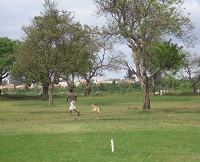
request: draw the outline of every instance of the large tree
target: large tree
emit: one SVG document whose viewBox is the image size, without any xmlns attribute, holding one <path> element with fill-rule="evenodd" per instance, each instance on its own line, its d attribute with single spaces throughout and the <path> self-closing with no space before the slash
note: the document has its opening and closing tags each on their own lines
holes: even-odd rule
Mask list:
<svg viewBox="0 0 200 162">
<path fill-rule="evenodd" d="M 77 55 L 82 47 L 77 46 L 77 40 L 84 36 L 83 32 L 79 32 L 81 27 L 79 23 L 75 22 L 74 19 L 73 13 L 65 11 L 60 11 L 56 8 L 57 6 L 56 2 L 45 0 L 44 9 L 40 16 L 35 16 L 30 25 L 28 26 L 24 26 L 22 29 L 24 33 L 23 39 L 23 43 L 18 54 L 21 55 L 25 55 L 20 57 L 23 61 L 23 58 L 29 58 L 29 61 L 24 62 L 28 68 L 31 73 L 27 73 L 35 76 L 33 78 L 42 83 L 43 87 L 49 88 L 49 105 L 53 105 L 53 96 L 54 84 L 58 83 L 60 77 L 66 70 L 71 68 L 73 61 L 78 59 Z M 20 65 L 20 62 L 17 64 Z"/>
<path fill-rule="evenodd" d="M 108 33 L 122 38 L 126 41 L 128 46 L 132 51 L 132 55 L 134 60 L 135 68 L 131 68 L 132 72 L 136 75 L 140 82 L 143 93 L 143 109 L 150 109 L 149 81 L 157 70 L 151 74 L 148 74 L 148 62 L 149 54 L 147 49 L 154 41 L 159 39 L 163 36 L 167 36 L 172 35 L 180 39 L 186 43 L 190 43 L 194 40 L 191 32 L 193 28 L 193 25 L 187 15 L 185 15 L 183 11 L 183 7 L 184 1 L 180 0 L 141 0 L 94 0 L 95 3 L 98 9 L 97 14 L 104 15 L 107 19 L 109 25 L 109 29 Z"/>
<path fill-rule="evenodd" d="M 14 59 L 13 55 L 15 51 L 15 49 L 19 41 L 13 40 L 10 39 L 6 37 L 2 37 L 1 39 L 0 37 L 0 87 L 2 84 L 2 80 L 7 77 L 8 77 L 9 73 L 14 61 Z M 0 95 L 1 93 L 1 88 L 0 90 Z"/>
</svg>

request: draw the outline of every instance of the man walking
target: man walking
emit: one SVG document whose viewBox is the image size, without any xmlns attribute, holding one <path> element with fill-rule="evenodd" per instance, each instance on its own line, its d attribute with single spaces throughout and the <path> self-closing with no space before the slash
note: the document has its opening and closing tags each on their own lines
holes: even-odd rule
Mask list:
<svg viewBox="0 0 200 162">
<path fill-rule="evenodd" d="M 67 96 L 67 103 L 69 99 L 70 100 L 69 115 L 70 117 L 72 113 L 72 109 L 73 110 L 76 112 L 77 112 L 78 116 L 80 115 L 80 111 L 78 111 L 75 105 L 75 101 L 77 101 L 77 97 L 75 93 L 74 93 L 72 89 L 70 89 L 70 91 Z"/>
</svg>

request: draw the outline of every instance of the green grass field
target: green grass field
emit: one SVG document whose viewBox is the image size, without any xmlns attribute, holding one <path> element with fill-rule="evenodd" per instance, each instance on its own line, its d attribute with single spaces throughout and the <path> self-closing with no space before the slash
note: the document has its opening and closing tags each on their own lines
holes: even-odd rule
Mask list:
<svg viewBox="0 0 200 162">
<path fill-rule="evenodd" d="M 69 118 L 68 113 L 69 103 L 66 102 L 64 97 L 55 97 L 55 106 L 49 107 L 47 102 L 42 101 L 38 99 L 28 98 L 24 99 L 6 98 L 0 97 L 0 161 L 5 162 L 53 162 L 61 161 L 66 162 L 70 161 L 75 162 L 171 162 L 177 162 L 182 161 L 187 162 L 200 161 L 200 96 L 151 96 L 151 111 L 142 111 L 142 96 L 138 95 L 123 95 L 115 94 L 113 95 L 87 96 L 79 97 L 76 105 L 81 112 L 79 118 L 75 112 Z M 92 113 L 90 104 L 94 102 L 102 108 L 102 114 Z M 111 152 L 111 139 L 114 139 L 115 151 Z"/>
</svg>

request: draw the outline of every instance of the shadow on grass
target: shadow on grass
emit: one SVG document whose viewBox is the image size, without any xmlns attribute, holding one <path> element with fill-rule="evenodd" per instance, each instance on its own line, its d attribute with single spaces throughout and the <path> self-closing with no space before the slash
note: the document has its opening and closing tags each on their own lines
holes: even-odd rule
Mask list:
<svg viewBox="0 0 200 162">
<path fill-rule="evenodd" d="M 40 96 L 34 96 L 20 95 L 2 94 L 4 95 L 0 95 L 0 100 L 37 100 L 41 99 L 42 101 L 42 97 Z"/>
<path fill-rule="evenodd" d="M 64 111 L 36 111 L 32 112 L 28 112 L 28 114 L 62 114 L 66 112 Z"/>
</svg>

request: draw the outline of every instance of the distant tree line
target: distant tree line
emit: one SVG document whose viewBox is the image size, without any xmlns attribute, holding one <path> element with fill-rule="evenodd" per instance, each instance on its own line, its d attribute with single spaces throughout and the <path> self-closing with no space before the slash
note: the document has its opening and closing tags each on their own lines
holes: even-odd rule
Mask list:
<svg viewBox="0 0 200 162">
<path fill-rule="evenodd" d="M 152 96 L 157 95 L 169 95 L 184 94 L 189 95 L 194 94 L 193 90 L 192 85 L 189 78 L 184 76 L 183 77 L 179 79 L 175 76 L 166 75 L 161 78 L 157 79 L 156 83 L 156 87 L 152 86 L 152 82 L 149 83 L 150 91 Z M 92 96 L 96 95 L 117 94 L 130 94 L 135 95 L 139 94 L 140 96 L 142 93 L 142 91 L 139 80 L 134 83 L 128 83 L 126 79 L 111 79 L 108 81 L 112 81 L 112 83 L 108 83 L 92 84 L 91 87 L 91 91 L 89 95 L 93 95 Z M 16 87 L 24 83 L 14 81 L 10 81 L 13 85 L 14 83 L 14 88 L 4 88 L 2 91 L 3 94 L 19 95 L 36 96 L 42 96 L 42 89 L 41 89 L 39 84 L 35 83 L 32 88 L 29 87 L 25 85 L 23 88 L 18 88 Z M 54 86 L 54 95 L 59 96 L 66 96 L 67 90 L 68 92 L 69 87 Z M 85 87 L 85 83 L 81 83 L 74 88 L 75 92 L 80 96 L 84 96 Z M 196 85 L 197 90 L 195 94 L 200 95 L 200 83 L 199 81 Z M 2 85 L 6 87 L 7 83 L 5 80 L 2 84 Z M 158 93 L 162 90 L 162 94 Z"/>
</svg>

